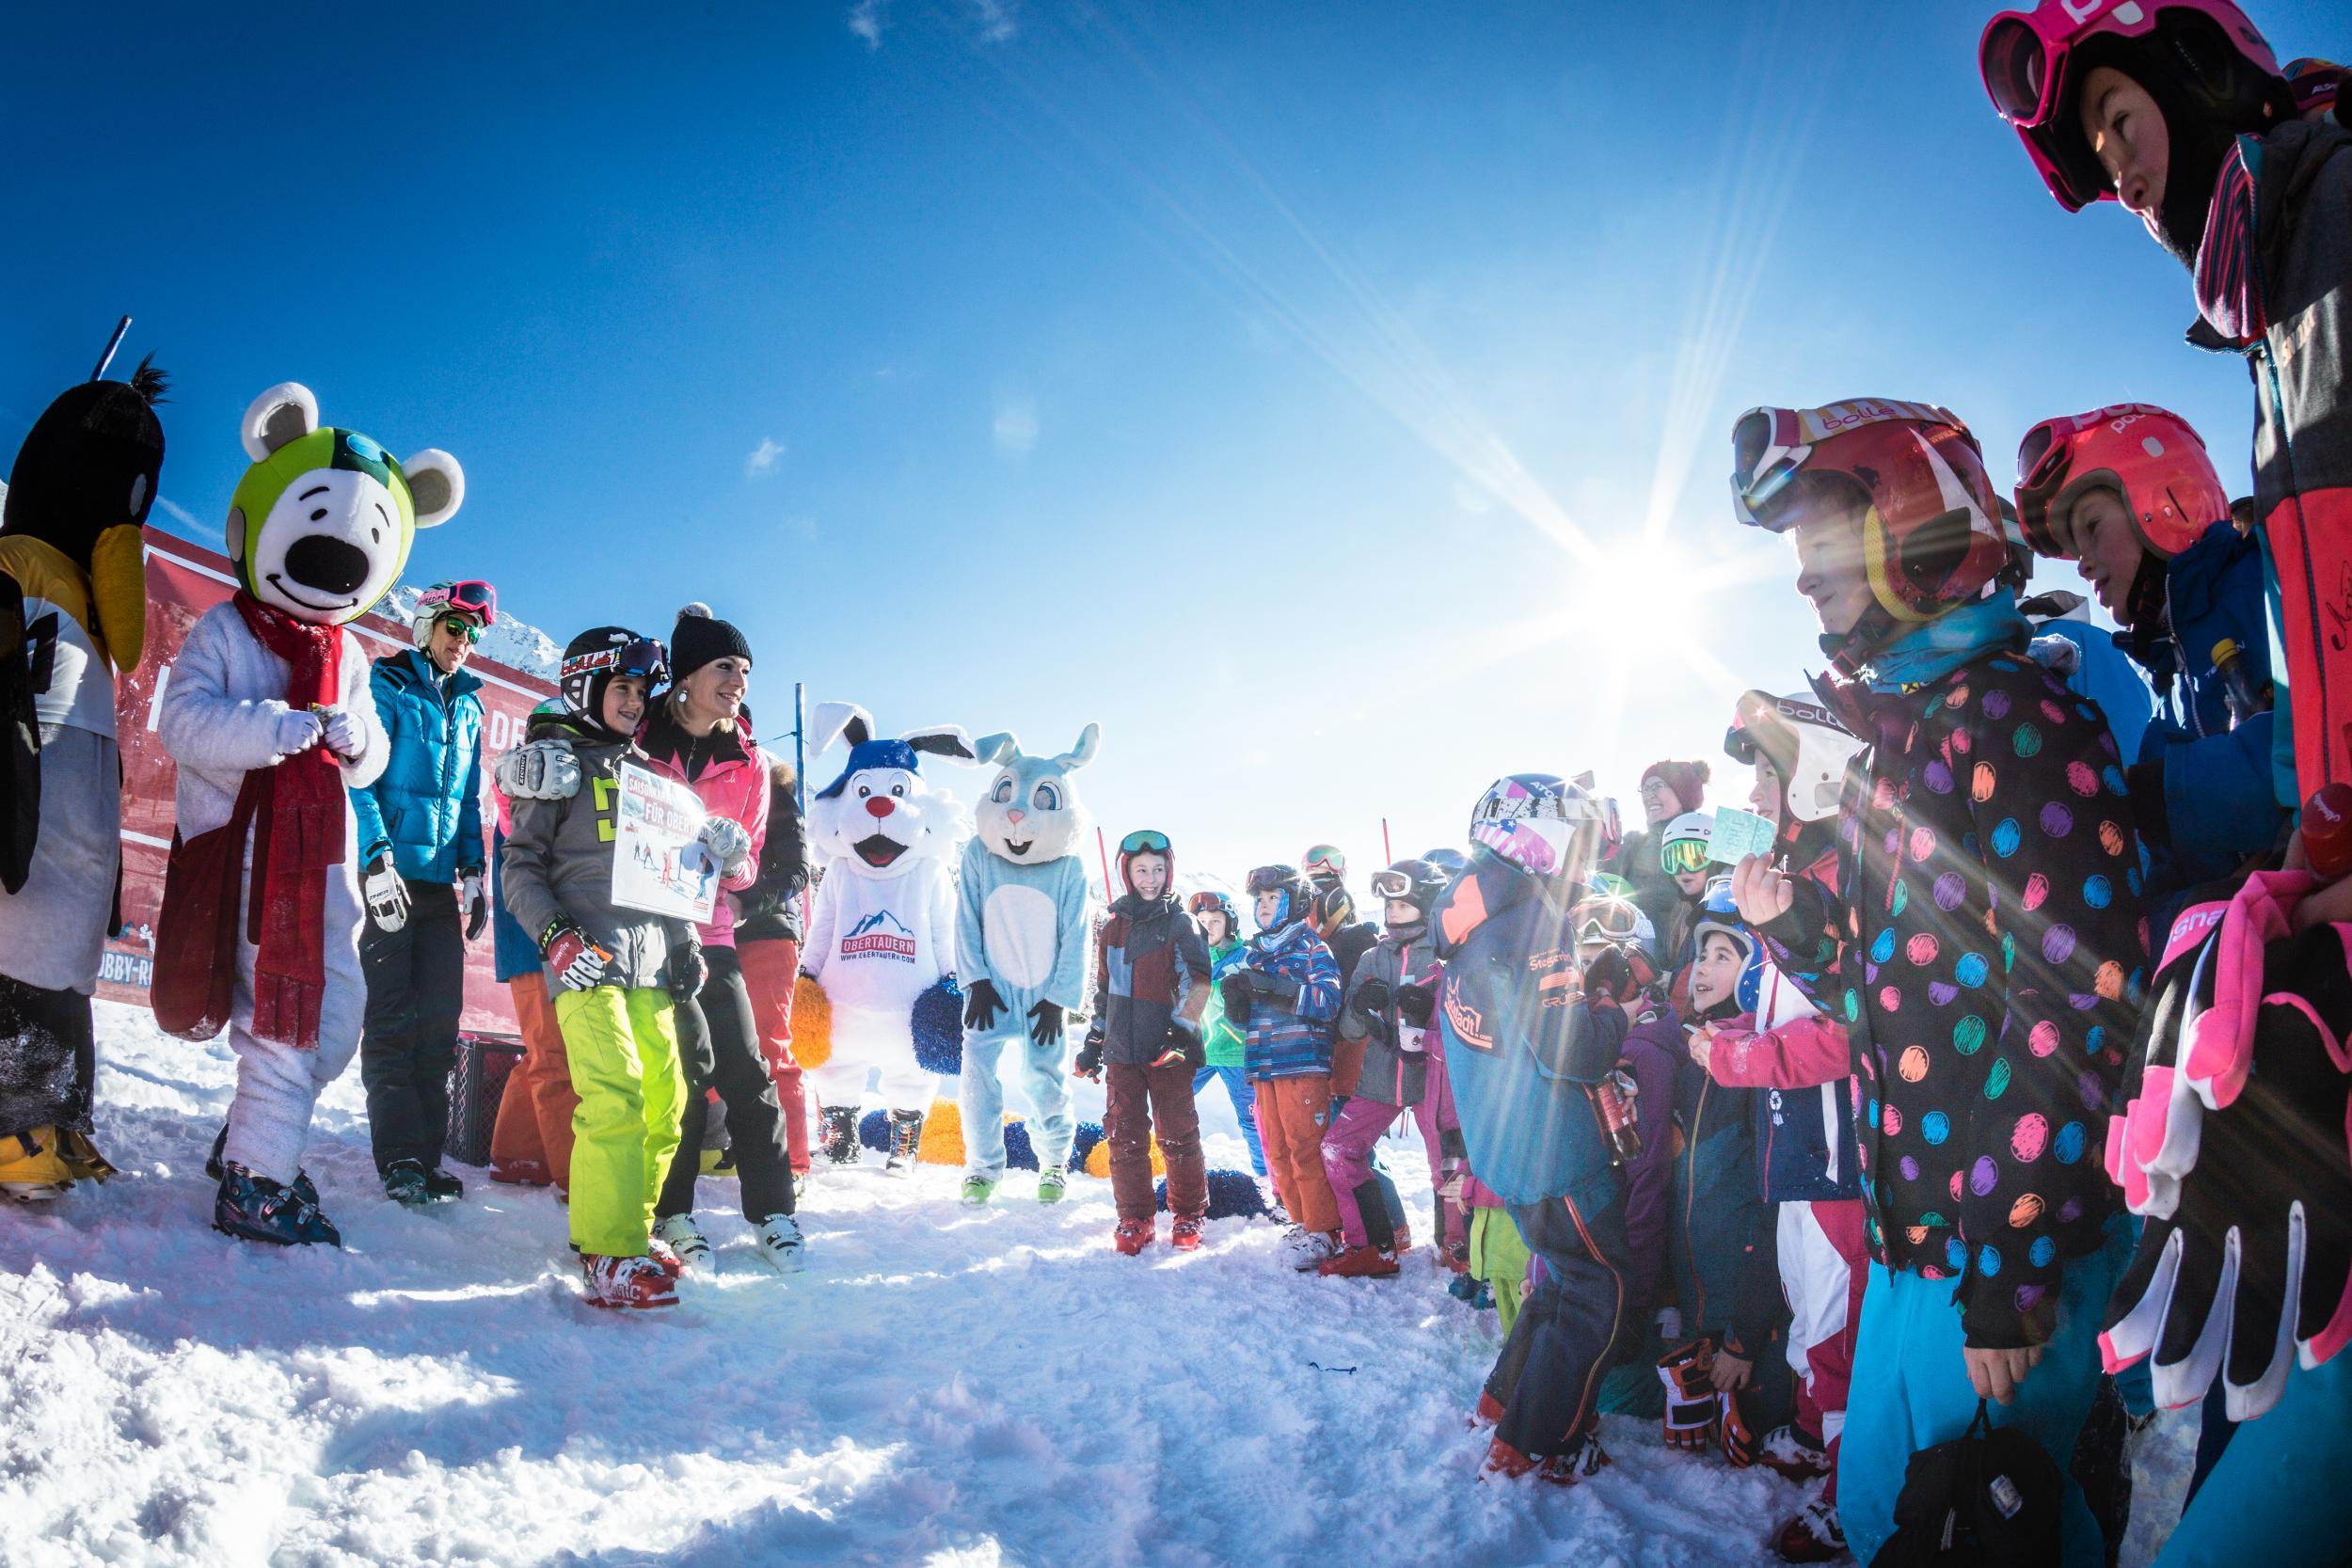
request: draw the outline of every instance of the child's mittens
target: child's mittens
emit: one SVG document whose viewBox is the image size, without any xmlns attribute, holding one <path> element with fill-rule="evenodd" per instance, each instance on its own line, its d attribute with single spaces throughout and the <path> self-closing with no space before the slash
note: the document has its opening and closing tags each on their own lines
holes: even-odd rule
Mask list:
<svg viewBox="0 0 2352 1568">
<path fill-rule="evenodd" d="M 1359 1016 L 1368 1022 L 1381 1022 L 1393 1001 L 1391 990 L 1386 982 L 1376 979 L 1366 979 L 1357 990 L 1353 1007 Z"/>
<path fill-rule="evenodd" d="M 1246 1028 L 1249 1020 L 1253 990 L 1247 971 L 1237 970 L 1217 982 L 1227 1019 L 1237 1029 Z"/>
<path fill-rule="evenodd" d="M 1075 1059 L 1072 1069 L 1074 1076 L 1100 1083 L 1105 1045 L 1104 1033 L 1099 1026 L 1089 1030 Z"/>
<path fill-rule="evenodd" d="M 1433 986 L 1424 984 L 1405 987 L 1396 991 L 1394 999 L 1396 1010 L 1405 1022 L 1415 1028 L 1426 1028 L 1435 1014 L 1435 990 Z"/>
<path fill-rule="evenodd" d="M 317 715 L 306 709 L 291 709 L 276 718 L 272 748 L 280 758 L 290 757 L 307 751 L 320 742 L 325 727 Z"/>
</svg>

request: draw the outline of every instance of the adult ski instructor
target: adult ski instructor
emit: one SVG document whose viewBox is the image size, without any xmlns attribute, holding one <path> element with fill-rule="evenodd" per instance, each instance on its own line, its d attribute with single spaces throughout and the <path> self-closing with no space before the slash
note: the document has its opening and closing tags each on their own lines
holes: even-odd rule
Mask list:
<svg viewBox="0 0 2352 1568">
<path fill-rule="evenodd" d="M 462 1196 L 463 1183 L 441 1166 L 448 1114 L 448 1083 L 463 1006 L 464 943 L 480 936 L 488 919 L 481 811 L 482 681 L 463 669 L 485 629 L 496 620 L 496 593 L 486 581 L 440 582 L 421 593 L 413 610 L 414 648 L 374 661 L 371 688 L 390 744 L 389 763 L 374 784 L 352 791 L 370 924 L 362 931 L 361 955 L 368 994 L 360 1059 L 374 1157 L 388 1196 L 410 1206 Z"/>
</svg>

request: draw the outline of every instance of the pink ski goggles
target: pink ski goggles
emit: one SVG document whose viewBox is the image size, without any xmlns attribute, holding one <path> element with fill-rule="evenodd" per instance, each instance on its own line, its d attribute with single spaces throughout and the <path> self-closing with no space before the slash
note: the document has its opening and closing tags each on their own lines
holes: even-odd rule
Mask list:
<svg viewBox="0 0 2352 1568">
<path fill-rule="evenodd" d="M 496 623 L 496 591 L 491 583 L 478 578 L 434 584 L 420 594 L 416 608 L 419 616 L 437 612 L 451 612 L 470 616 L 485 626 Z"/>
</svg>

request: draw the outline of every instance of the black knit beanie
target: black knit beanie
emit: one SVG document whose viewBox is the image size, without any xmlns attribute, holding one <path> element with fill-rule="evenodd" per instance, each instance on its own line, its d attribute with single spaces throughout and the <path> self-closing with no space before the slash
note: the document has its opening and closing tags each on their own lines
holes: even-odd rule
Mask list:
<svg viewBox="0 0 2352 1568">
<path fill-rule="evenodd" d="M 672 684 L 680 684 L 695 671 L 720 658 L 732 656 L 752 662 L 752 652 L 746 640 L 733 624 L 714 618 L 707 604 L 690 603 L 679 610 L 670 646 Z"/>
</svg>

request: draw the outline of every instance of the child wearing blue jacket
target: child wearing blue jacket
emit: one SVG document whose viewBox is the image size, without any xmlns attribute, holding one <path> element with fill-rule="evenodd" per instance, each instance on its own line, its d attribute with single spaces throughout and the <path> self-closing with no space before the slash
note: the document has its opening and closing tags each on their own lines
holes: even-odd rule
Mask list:
<svg viewBox="0 0 2352 1568">
<path fill-rule="evenodd" d="M 1471 816 L 1472 863 L 1432 909 L 1438 953 L 1446 966 L 1437 1008 L 1447 1068 L 1472 1170 L 1497 1195 L 1545 1274 L 1518 1314 L 1480 1401 L 1479 1416 L 1496 1422 L 1485 1473 L 1571 1483 L 1608 1462 L 1596 1440 L 1597 1386 L 1628 1327 L 1623 1185 L 1597 1087 L 1617 1064 L 1628 1023 L 1616 999 L 1628 988 L 1625 958 L 1613 950 L 1580 967 L 1572 914 L 1602 848 L 1609 808 L 1581 786 L 1546 774 L 1511 775 L 1490 787 Z"/>
<path fill-rule="evenodd" d="M 1227 1019 L 1246 1033 L 1246 1069 L 1252 1081 L 1261 1140 L 1279 1195 L 1296 1225 L 1285 1259 L 1295 1269 L 1311 1270 L 1341 1250 L 1340 1217 L 1323 1162 L 1321 1144 L 1329 1118 L 1331 1062 L 1342 996 L 1340 965 L 1307 919 L 1314 897 L 1305 876 L 1296 867 L 1275 865 L 1252 870 L 1247 883 L 1261 931 L 1245 946 L 1243 961 L 1217 982 Z"/>
</svg>

